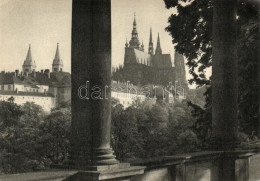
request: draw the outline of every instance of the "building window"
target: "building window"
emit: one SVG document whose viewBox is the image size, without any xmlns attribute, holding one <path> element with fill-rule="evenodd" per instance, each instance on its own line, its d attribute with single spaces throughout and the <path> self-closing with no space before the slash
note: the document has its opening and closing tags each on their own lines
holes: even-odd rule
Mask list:
<svg viewBox="0 0 260 181">
<path fill-rule="evenodd" d="M 8 91 L 11 91 L 11 85 L 8 85 Z"/>
</svg>

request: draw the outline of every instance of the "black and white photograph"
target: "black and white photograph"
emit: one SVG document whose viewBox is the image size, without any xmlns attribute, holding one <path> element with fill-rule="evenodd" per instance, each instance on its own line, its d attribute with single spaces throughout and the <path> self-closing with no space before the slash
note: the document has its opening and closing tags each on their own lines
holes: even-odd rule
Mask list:
<svg viewBox="0 0 260 181">
<path fill-rule="evenodd" d="M 260 0 L 0 0 L 0 181 L 260 181 L 260 40 Z"/>
</svg>

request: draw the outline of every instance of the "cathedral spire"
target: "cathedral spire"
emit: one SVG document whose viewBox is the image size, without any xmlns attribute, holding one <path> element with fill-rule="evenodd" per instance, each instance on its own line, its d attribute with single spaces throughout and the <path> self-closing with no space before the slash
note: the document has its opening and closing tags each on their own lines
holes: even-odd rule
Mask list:
<svg viewBox="0 0 260 181">
<path fill-rule="evenodd" d="M 23 71 L 26 72 L 30 73 L 36 69 L 35 61 L 33 61 L 31 51 L 31 46 L 29 43 L 29 47 L 26 58 L 24 61 L 23 66 Z"/>
<path fill-rule="evenodd" d="M 24 61 L 31 62 L 32 62 L 31 47 L 30 43 L 29 46 L 29 48 L 27 53 L 26 60 Z"/>
<path fill-rule="evenodd" d="M 162 48 L 161 50 L 160 39 L 159 34 L 158 32 L 157 46 L 156 47 L 155 54 L 162 54 Z"/>
<path fill-rule="evenodd" d="M 150 33 L 149 46 L 148 50 L 149 54 L 154 54 L 153 42 L 152 37 L 152 28 L 150 28 Z"/>
<path fill-rule="evenodd" d="M 136 23 L 136 14 L 134 12 L 134 19 L 133 26 L 134 26 L 138 25 Z"/>
<path fill-rule="evenodd" d="M 132 37 L 129 43 L 130 46 L 129 47 L 135 48 L 139 49 L 140 44 L 138 36 L 137 27 L 136 19 L 136 15 L 134 14 L 133 28 L 132 33 Z"/>
<path fill-rule="evenodd" d="M 63 66 L 63 62 L 61 58 L 60 59 L 59 47 L 59 43 L 57 43 L 56 53 L 55 54 L 55 58 L 53 59 L 52 70 L 54 72 L 58 71 L 62 71 Z"/>
<path fill-rule="evenodd" d="M 59 43 L 57 43 L 57 47 L 55 57 L 56 60 L 60 60 L 59 47 Z"/>
</svg>

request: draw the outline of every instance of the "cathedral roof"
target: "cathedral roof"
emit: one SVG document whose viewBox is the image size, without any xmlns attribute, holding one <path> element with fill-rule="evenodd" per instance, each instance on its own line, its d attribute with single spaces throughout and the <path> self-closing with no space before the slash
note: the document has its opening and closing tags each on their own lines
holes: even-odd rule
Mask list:
<svg viewBox="0 0 260 181">
<path fill-rule="evenodd" d="M 152 56 L 152 61 L 153 67 L 160 68 L 171 68 L 172 66 L 171 58 L 170 54 L 156 54 Z"/>
<path fill-rule="evenodd" d="M 148 53 L 141 51 L 137 49 L 134 49 L 134 53 L 135 57 L 137 63 L 141 63 L 142 60 L 142 62 L 146 61 L 146 62 L 151 60 L 151 55 Z"/>
</svg>

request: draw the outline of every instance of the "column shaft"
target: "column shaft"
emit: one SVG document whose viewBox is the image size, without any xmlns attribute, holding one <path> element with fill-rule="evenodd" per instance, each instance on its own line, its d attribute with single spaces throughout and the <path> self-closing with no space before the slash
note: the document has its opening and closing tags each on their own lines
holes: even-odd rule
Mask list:
<svg viewBox="0 0 260 181">
<path fill-rule="evenodd" d="M 212 114 L 213 132 L 214 136 L 213 140 L 213 144 L 220 149 L 230 148 L 236 144 L 237 132 L 237 96 L 238 92 L 237 85 L 237 61 L 236 38 L 236 22 L 237 0 L 214 0 L 213 27 L 213 50 L 212 83 L 213 87 L 212 92 Z"/>
<path fill-rule="evenodd" d="M 111 4 L 110 0 L 73 0 L 72 27 L 72 126 L 73 142 L 74 158 L 79 165 L 84 164 L 84 159 L 88 165 L 108 165 L 118 163 L 110 147 L 111 106 L 111 93 L 109 87 L 111 84 Z"/>
</svg>

